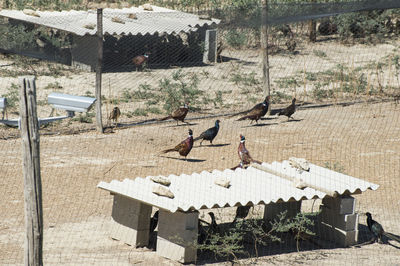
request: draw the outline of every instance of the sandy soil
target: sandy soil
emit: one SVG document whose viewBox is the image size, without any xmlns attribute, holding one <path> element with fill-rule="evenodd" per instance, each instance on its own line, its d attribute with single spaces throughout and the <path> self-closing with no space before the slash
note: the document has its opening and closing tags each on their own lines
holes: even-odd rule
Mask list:
<svg viewBox="0 0 400 266">
<path fill-rule="evenodd" d="M 109 238 L 109 233 L 112 196 L 96 187 L 99 182 L 156 175 L 163 175 L 199 172 L 203 170 L 224 169 L 237 165 L 238 160 L 236 151 L 240 134 L 245 134 L 247 146 L 254 158 L 268 162 L 285 160 L 292 156 L 301 157 L 322 166 L 328 163 L 347 174 L 379 184 L 380 189 L 357 195 L 357 212 L 371 211 L 387 231 L 400 235 L 400 197 L 398 191 L 400 184 L 400 107 L 392 102 L 368 103 L 365 98 L 357 95 L 347 100 L 359 99 L 361 103 L 346 106 L 334 105 L 324 108 L 302 108 L 294 116 L 296 120 L 287 123 L 285 118 L 272 116 L 260 122 L 258 126 L 250 125 L 248 121 L 235 121 L 237 117 L 220 116 L 221 130 L 215 141 L 216 146 L 195 147 L 189 155 L 190 162 L 181 160 L 176 153 L 167 158 L 158 156 L 161 150 L 173 146 L 185 138 L 189 127 L 193 129 L 195 136 L 213 125 L 216 118 L 190 120 L 191 125 L 177 125 L 173 122 L 136 126 L 116 130 L 108 134 L 99 134 L 91 130 L 95 125 L 66 121 L 41 129 L 41 165 L 43 189 L 44 230 L 44 260 L 46 264 L 113 265 L 173 265 L 178 264 L 160 257 L 148 248 L 136 249 Z M 0 261 L 4 264 L 23 264 L 24 223 L 21 148 L 18 130 L 0 126 Z M 300 46 L 298 55 L 279 54 L 270 57 L 272 81 L 303 71 L 314 72 L 326 70 L 340 63 L 352 67 L 365 66 L 373 62 L 378 62 L 398 49 L 399 40 L 374 46 L 358 45 L 351 46 L 337 45 L 329 41 Z M 196 73 L 201 76 L 199 88 L 212 94 L 214 90 L 232 91 L 224 95 L 225 108 L 214 110 L 211 105 L 200 113 L 189 113 L 188 118 L 214 114 L 229 113 L 253 106 L 254 102 L 249 101 L 249 95 L 262 100 L 262 92 L 257 88 L 253 88 L 246 94 L 243 86 L 234 84 L 230 79 L 233 73 L 255 73 L 261 78 L 259 52 L 255 51 L 224 51 L 223 55 L 232 60 L 211 66 L 184 68 L 189 73 Z M 292 265 L 296 264 L 325 265 L 347 264 L 352 265 L 399 265 L 400 251 L 392 246 L 375 244 L 356 248 L 336 248 L 328 243 L 323 250 L 305 246 L 306 251 L 296 253 L 293 245 L 288 243 L 278 247 L 268 247 L 256 263 L 263 265 Z M 103 93 L 107 98 L 122 97 L 123 89 L 137 90 L 139 84 L 145 83 L 156 86 L 161 78 L 170 76 L 175 69 L 159 69 L 146 72 L 104 73 Z M 94 93 L 94 73 L 71 73 L 64 77 L 39 76 L 37 80 L 38 101 L 45 101 L 47 96 L 52 90 L 44 89 L 49 83 L 60 82 L 63 92 L 82 96 L 87 91 Z M 137 101 L 129 103 L 118 103 L 122 111 L 121 123 L 127 124 L 162 115 L 151 115 L 147 117 L 129 118 L 125 114 L 141 105 Z M 287 89 L 285 93 L 299 96 L 300 102 L 312 100 L 308 95 L 301 94 L 311 89 L 310 84 L 300 84 L 294 89 Z M 18 83 L 18 78 L 0 76 L 0 95 L 5 94 L 11 83 Z M 396 83 L 392 71 L 386 66 L 381 77 L 382 84 Z M 47 117 L 51 107 L 43 104 L 38 107 L 39 117 Z M 1 69 L 13 69 L 10 59 L 0 58 Z M 234 210 L 228 209 L 220 219 L 229 219 Z M 313 51 L 323 51 L 328 56 L 319 58 Z M 365 230 L 360 230 L 360 239 L 369 238 Z M 371 85 L 376 87 L 377 77 L 371 74 Z M 110 111 L 103 107 L 103 117 Z M 281 89 L 273 82 L 273 90 Z M 361 217 L 360 223 L 365 225 L 365 218 Z M 18 117 L 12 111 L 9 117 Z M 242 263 L 256 262 L 244 259 Z M 212 263 L 206 259 L 199 263 Z M 273 105 L 277 108 L 283 105 Z"/>
<path fill-rule="evenodd" d="M 41 136 L 41 155 L 44 219 L 44 259 L 47 264 L 74 264 L 123 265 L 137 264 L 150 265 L 175 263 L 157 256 L 154 252 L 147 249 L 135 249 L 108 237 L 112 198 L 108 193 L 96 188 L 97 182 L 159 174 L 165 175 L 198 172 L 203 170 L 224 169 L 237 164 L 238 160 L 236 152 L 240 133 L 246 136 L 248 148 L 256 159 L 268 162 L 286 159 L 291 156 L 303 157 L 316 164 L 323 165 L 327 162 L 334 163 L 346 173 L 379 184 L 380 188 L 376 191 L 369 191 L 357 196 L 357 212 L 371 211 L 388 232 L 400 234 L 399 218 L 400 197 L 398 193 L 400 165 L 400 144 L 399 133 L 400 108 L 393 103 L 368 104 L 364 103 L 345 107 L 339 106 L 299 110 L 295 115 L 296 121 L 287 122 L 283 117 L 270 117 L 262 121 L 259 126 L 250 126 L 248 121 L 237 122 L 234 118 L 221 117 L 221 130 L 215 141 L 216 147 L 195 147 L 188 157 L 197 161 L 182 161 L 176 153 L 167 158 L 158 156 L 159 151 L 174 145 L 186 136 L 188 127 L 192 128 L 195 136 L 213 124 L 214 119 L 193 120 L 191 125 L 175 126 L 175 122 L 121 129 L 112 134 L 101 135 L 93 131 L 75 135 Z M 22 172 L 21 165 L 21 139 L 0 140 L 1 151 L 0 162 L 2 173 L 0 181 L 1 212 L 0 229 L 0 260 L 6 264 L 20 264 L 23 260 L 23 233 L 24 229 Z M 361 248 L 333 249 L 315 249 L 299 253 L 290 248 L 282 254 L 271 251 L 258 260 L 259 264 L 293 265 L 299 262 L 314 265 L 351 264 L 373 265 L 378 263 L 384 265 L 397 265 L 400 251 L 389 245 L 372 244 Z M 365 224 L 365 218 L 361 217 L 360 223 Z"/>
</svg>

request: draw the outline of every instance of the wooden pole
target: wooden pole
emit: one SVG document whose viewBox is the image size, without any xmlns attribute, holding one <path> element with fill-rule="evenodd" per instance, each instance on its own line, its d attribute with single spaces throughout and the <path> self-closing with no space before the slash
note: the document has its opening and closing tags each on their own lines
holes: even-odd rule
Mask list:
<svg viewBox="0 0 400 266">
<path fill-rule="evenodd" d="M 310 20 L 309 23 L 309 41 L 312 42 L 316 42 L 317 31 L 316 26 L 316 21 L 314 20 Z M 317 2 L 315 1 L 317 0 L 312 0 L 313 3 Z"/>
<path fill-rule="evenodd" d="M 270 94 L 270 83 L 269 68 L 268 47 L 268 33 L 267 16 L 268 16 L 267 12 L 267 8 L 268 0 L 262 0 L 262 9 L 261 24 L 262 22 L 261 31 L 261 44 L 262 54 L 263 76 L 263 87 L 264 97 L 269 96 Z M 270 112 L 270 106 L 269 104 L 269 108 L 268 112 Z"/>
<path fill-rule="evenodd" d="M 43 221 L 42 198 L 42 193 L 40 169 L 39 131 L 39 127 L 36 106 L 36 97 L 35 76 L 19 77 L 21 86 L 20 95 L 20 126 L 22 142 L 23 164 L 24 187 L 25 225 L 24 259 L 25 265 L 43 265 L 42 253 L 43 241 Z"/>
<path fill-rule="evenodd" d="M 102 74 L 102 70 L 103 48 L 103 10 L 104 9 L 101 8 L 97 9 L 97 31 L 98 41 L 97 45 L 98 53 L 98 59 L 96 69 L 96 87 L 95 96 L 97 100 L 96 101 L 96 115 L 97 131 L 103 133 L 102 115 L 101 108 L 101 94 Z"/>
</svg>

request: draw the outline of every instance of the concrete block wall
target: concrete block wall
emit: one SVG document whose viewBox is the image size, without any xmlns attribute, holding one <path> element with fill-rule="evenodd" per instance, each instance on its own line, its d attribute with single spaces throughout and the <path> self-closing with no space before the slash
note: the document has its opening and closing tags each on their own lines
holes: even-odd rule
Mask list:
<svg viewBox="0 0 400 266">
<path fill-rule="evenodd" d="M 291 201 L 293 202 L 272 203 L 265 205 L 264 214 L 264 219 L 268 221 L 268 220 L 272 221 L 276 219 L 281 212 L 287 211 L 286 218 L 292 218 L 296 216 L 301 210 L 301 201 Z"/>
<path fill-rule="evenodd" d="M 119 240 L 135 247 L 148 245 L 149 239 L 150 220 L 152 208 L 151 206 L 130 198 L 118 195 L 114 195 L 112 211 L 112 216 L 113 222 L 111 226 L 111 238 Z"/>
<path fill-rule="evenodd" d="M 355 213 L 355 209 L 356 199 L 350 196 L 342 196 L 337 198 L 329 197 L 322 199 L 322 204 L 320 208 L 321 212 L 319 216 L 319 222 L 318 227 L 319 231 L 318 235 L 322 238 L 334 242 L 339 245 L 345 247 L 356 244 L 358 239 L 358 214 Z"/>
<path fill-rule="evenodd" d="M 156 251 L 158 255 L 183 263 L 196 262 L 197 251 L 196 247 L 198 230 L 198 220 L 199 212 L 193 212 L 187 213 L 179 212 L 173 213 L 161 210 L 160 209 L 159 216 L 157 243 Z"/>
</svg>

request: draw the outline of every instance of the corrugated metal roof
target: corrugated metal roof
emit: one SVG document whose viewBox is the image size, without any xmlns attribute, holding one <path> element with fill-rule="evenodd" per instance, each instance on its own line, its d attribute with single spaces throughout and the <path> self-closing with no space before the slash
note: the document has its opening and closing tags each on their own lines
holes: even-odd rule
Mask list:
<svg viewBox="0 0 400 266">
<path fill-rule="evenodd" d="M 296 201 L 317 198 L 324 198 L 328 191 L 344 194 L 360 193 L 369 189 L 376 190 L 379 186 L 375 184 L 312 164 L 309 171 L 300 171 L 290 165 L 288 160 L 283 162 L 263 163 L 262 167 L 270 169 L 291 177 L 293 181 L 250 166 L 246 169 L 239 168 L 234 171 L 227 169 L 223 171 L 215 170 L 211 172 L 204 171 L 200 173 L 194 173 L 190 175 L 183 174 L 179 176 L 173 175 L 166 177 L 172 183 L 167 187 L 174 195 L 173 199 L 152 193 L 154 186 L 160 186 L 151 180 L 151 175 L 145 178 L 127 179 L 121 181 L 113 180 L 109 183 L 105 182 L 100 182 L 97 187 L 106 190 L 113 194 L 117 194 L 132 198 L 153 206 L 172 212 L 194 210 L 243 205 L 267 204 L 272 202 L 296 200 Z M 222 178 L 229 180 L 231 185 L 227 188 L 214 184 L 215 180 Z M 296 181 L 300 179 L 309 185 L 303 189 L 296 188 Z"/>
<path fill-rule="evenodd" d="M 103 33 L 113 35 L 129 35 L 164 33 L 170 34 L 174 33 L 196 31 L 199 26 L 217 24 L 221 21 L 217 19 L 201 19 L 196 15 L 160 7 L 152 6 L 153 11 L 147 11 L 140 7 L 135 7 L 119 9 L 113 9 L 107 8 L 103 9 Z M 28 22 L 53 28 L 73 33 L 82 36 L 87 34 L 92 35 L 96 34 L 97 10 L 81 11 L 35 11 L 34 15 L 29 15 L 25 12 L 17 10 L 0 10 L 0 16 Z M 129 14 L 134 14 L 137 19 L 129 18 Z"/>
</svg>

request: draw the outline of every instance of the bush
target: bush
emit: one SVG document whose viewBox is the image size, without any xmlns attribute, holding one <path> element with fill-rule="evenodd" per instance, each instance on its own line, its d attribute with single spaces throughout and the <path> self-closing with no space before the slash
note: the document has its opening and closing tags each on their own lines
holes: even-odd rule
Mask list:
<svg viewBox="0 0 400 266">
<path fill-rule="evenodd" d="M 234 30 L 229 30 L 226 35 L 226 42 L 232 47 L 236 49 L 238 49 L 245 45 L 247 41 L 247 37 L 245 33 L 237 31 L 236 29 L 232 29 Z"/>
</svg>

